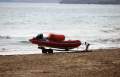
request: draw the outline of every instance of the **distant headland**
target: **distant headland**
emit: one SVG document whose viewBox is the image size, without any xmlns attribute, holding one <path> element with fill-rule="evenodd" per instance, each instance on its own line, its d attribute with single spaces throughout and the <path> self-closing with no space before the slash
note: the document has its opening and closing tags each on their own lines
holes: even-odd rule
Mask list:
<svg viewBox="0 0 120 77">
<path fill-rule="evenodd" d="M 120 0 L 63 0 L 59 3 L 66 4 L 120 4 Z"/>
</svg>

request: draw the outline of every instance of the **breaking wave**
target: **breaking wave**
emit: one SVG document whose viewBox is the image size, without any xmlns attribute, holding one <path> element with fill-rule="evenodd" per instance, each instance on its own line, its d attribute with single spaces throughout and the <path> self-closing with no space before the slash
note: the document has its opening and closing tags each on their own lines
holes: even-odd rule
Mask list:
<svg viewBox="0 0 120 77">
<path fill-rule="evenodd" d="M 11 39 L 11 37 L 9 36 L 4 36 L 0 35 L 0 39 Z"/>
<path fill-rule="evenodd" d="M 25 44 L 30 44 L 30 42 L 25 40 L 21 41 L 18 42 Z"/>
<path fill-rule="evenodd" d="M 104 39 L 98 39 L 93 42 L 105 43 L 120 43 L 120 38 L 114 38 L 116 39 L 112 38 L 108 38 Z"/>
<path fill-rule="evenodd" d="M 112 27 L 111 29 L 107 28 L 108 29 L 102 29 L 101 32 L 106 33 L 119 33 L 120 31 L 120 27 Z"/>
</svg>

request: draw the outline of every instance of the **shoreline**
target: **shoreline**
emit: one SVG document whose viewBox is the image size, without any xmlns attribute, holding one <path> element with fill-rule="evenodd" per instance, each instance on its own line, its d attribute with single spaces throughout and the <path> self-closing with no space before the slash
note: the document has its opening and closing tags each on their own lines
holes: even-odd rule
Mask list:
<svg viewBox="0 0 120 77">
<path fill-rule="evenodd" d="M 38 55 L 42 54 L 42 50 L 40 49 L 38 50 L 36 50 L 32 51 L 34 50 L 28 51 L 19 51 L 21 50 L 17 51 L 3 50 L 0 51 L 0 56 L 8 56 L 21 55 L 37 55 L 38 53 Z M 59 49 L 53 49 L 53 53 L 70 53 L 68 52 L 72 53 L 76 53 L 79 52 L 77 53 L 82 52 L 86 52 L 84 51 L 85 49 L 84 48 L 80 49 L 81 48 L 77 49 L 74 49 L 67 51 Z M 104 50 L 115 49 L 120 49 L 119 47 L 111 47 L 107 48 L 94 48 L 90 49 L 92 48 L 88 49 L 88 53 L 89 51 L 102 50 L 100 49 Z"/>
<path fill-rule="evenodd" d="M 120 48 L 116 48 L 118 49 L 99 49 L 91 50 L 91 52 L 78 51 L 70 52 L 57 52 L 53 54 L 38 54 L 20 55 L 8 55 L 0 56 L 0 76 L 3 77 L 38 77 L 38 76 L 43 77 L 120 77 Z"/>
</svg>

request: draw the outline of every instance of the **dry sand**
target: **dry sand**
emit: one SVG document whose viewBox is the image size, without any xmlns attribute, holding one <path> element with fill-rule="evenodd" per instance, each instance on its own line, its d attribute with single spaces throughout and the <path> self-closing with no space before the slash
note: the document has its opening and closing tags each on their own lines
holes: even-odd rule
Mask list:
<svg viewBox="0 0 120 77">
<path fill-rule="evenodd" d="M 0 77 L 120 77 L 120 49 L 99 49 L 97 50 L 92 50 L 92 52 L 80 52 L 80 51 L 68 53 L 62 53 L 46 54 L 42 54 L 26 55 L 22 55 L 0 56 Z"/>
</svg>

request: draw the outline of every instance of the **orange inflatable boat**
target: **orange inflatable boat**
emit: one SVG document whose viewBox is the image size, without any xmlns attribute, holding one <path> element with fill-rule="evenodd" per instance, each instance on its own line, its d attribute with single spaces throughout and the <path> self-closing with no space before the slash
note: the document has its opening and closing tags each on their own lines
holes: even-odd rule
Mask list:
<svg viewBox="0 0 120 77">
<path fill-rule="evenodd" d="M 58 34 L 60 35 L 57 34 L 49 34 L 48 39 L 48 40 L 53 41 L 64 41 L 65 40 L 65 36 L 63 35 Z"/>
<path fill-rule="evenodd" d="M 82 43 L 78 40 L 73 40 L 61 41 L 62 42 L 55 41 L 43 40 L 39 39 L 39 40 L 35 38 L 31 39 L 30 42 L 34 43 L 32 44 L 37 44 L 38 46 L 45 47 L 59 48 L 62 49 L 72 49 L 80 46 L 81 44 Z"/>
<path fill-rule="evenodd" d="M 44 38 L 42 34 L 40 35 L 39 35 L 35 37 L 34 37 L 31 39 L 30 40 L 31 43 L 36 44 L 41 48 L 43 53 L 45 52 L 43 51 L 47 49 L 44 48 L 46 47 L 56 48 L 63 49 L 67 50 L 79 47 L 81 44 L 82 43 L 78 40 L 65 40 L 65 36 L 63 35 L 51 34 L 46 38 Z M 53 53 L 53 50 L 52 51 Z"/>
</svg>

